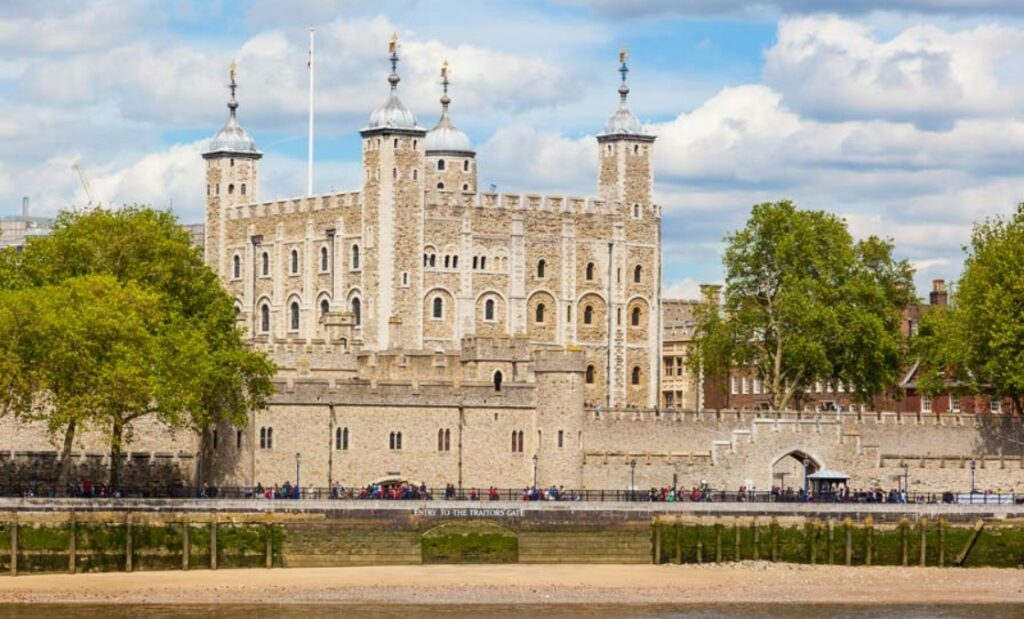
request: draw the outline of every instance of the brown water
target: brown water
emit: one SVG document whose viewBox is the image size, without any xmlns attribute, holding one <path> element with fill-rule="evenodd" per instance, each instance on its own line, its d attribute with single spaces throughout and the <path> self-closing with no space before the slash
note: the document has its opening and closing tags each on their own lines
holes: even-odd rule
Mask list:
<svg viewBox="0 0 1024 619">
<path fill-rule="evenodd" d="M 589 607 L 517 606 L 374 606 L 333 604 L 311 605 L 139 605 L 125 606 L 82 604 L 37 605 L 0 605 L 0 619 L 66 619 L 98 616 L 104 619 L 198 619 L 203 618 L 232 619 L 314 619 L 338 617 L 376 619 L 444 619 L 494 617 L 500 619 L 607 619 L 633 617 L 644 619 L 812 619 L 818 617 L 832 619 L 972 619 L 982 617 L 989 619 L 1024 619 L 1024 605 L 920 605 L 872 606 L 808 604 L 730 605 L 711 606 L 692 604 L 667 607 L 626 607 L 604 606 Z"/>
</svg>

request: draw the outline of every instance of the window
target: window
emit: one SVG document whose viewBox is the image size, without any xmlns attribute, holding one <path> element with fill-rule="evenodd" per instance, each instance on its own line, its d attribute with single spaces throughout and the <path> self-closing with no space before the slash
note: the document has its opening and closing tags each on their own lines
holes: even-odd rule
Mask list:
<svg viewBox="0 0 1024 619">
<path fill-rule="evenodd" d="M 352 254 L 351 269 L 355 270 L 360 268 L 360 251 L 358 245 L 352 245 Z"/>
<path fill-rule="evenodd" d="M 572 320 L 572 305 L 568 304 L 566 308 L 566 322 L 571 324 Z"/>
<path fill-rule="evenodd" d="M 641 370 L 639 366 L 634 366 L 632 370 L 631 381 L 631 385 L 640 385 L 641 374 Z"/>
<path fill-rule="evenodd" d="M 544 324 L 545 304 L 541 303 L 536 306 L 535 315 L 535 322 L 539 324 Z"/>
<path fill-rule="evenodd" d="M 480 269 L 482 270 L 486 270 L 486 256 L 482 256 L 480 259 Z"/>
<path fill-rule="evenodd" d="M 261 271 L 263 276 L 269 276 L 269 253 L 263 251 L 261 258 L 261 264 L 262 266 Z"/>
<path fill-rule="evenodd" d="M 622 308 L 620 307 L 616 309 L 616 324 L 621 326 L 622 322 Z"/>
<path fill-rule="evenodd" d="M 991 413 L 1001 413 L 1001 399 L 997 398 L 991 398 L 989 405 L 989 409 Z"/>
<path fill-rule="evenodd" d="M 260 331 L 263 333 L 268 333 L 270 330 L 270 308 L 268 304 L 263 304 L 260 309 Z"/>
<path fill-rule="evenodd" d="M 435 297 L 433 300 L 432 317 L 435 319 L 443 319 L 443 299 L 440 297 Z"/>
<path fill-rule="evenodd" d="M 586 281 L 593 281 L 594 277 L 595 266 L 593 262 L 591 262 L 586 265 L 585 276 Z"/>
<path fill-rule="evenodd" d="M 595 380 L 595 365 L 589 365 L 586 367 L 585 380 L 586 384 L 594 384 Z"/>
<path fill-rule="evenodd" d="M 351 304 L 351 311 L 354 317 L 354 325 L 358 327 L 361 325 L 361 304 L 360 299 L 357 297 L 352 299 Z"/>
<path fill-rule="evenodd" d="M 443 182 L 438 182 L 436 186 L 437 189 L 440 190 L 444 190 L 445 188 L 445 186 Z"/>
<path fill-rule="evenodd" d="M 412 179 L 415 181 L 419 180 L 418 179 L 418 169 L 413 169 L 412 172 Z"/>
<path fill-rule="evenodd" d="M 219 436 L 218 431 L 217 429 L 213 429 L 212 434 L 212 445 L 213 449 L 217 449 L 219 444 Z"/>
<path fill-rule="evenodd" d="M 463 165 L 463 170 L 465 171 L 469 171 L 470 167 L 470 164 L 468 160 L 464 160 Z"/>
<path fill-rule="evenodd" d="M 731 379 L 730 391 L 731 395 L 737 395 L 739 392 L 739 380 L 737 376 L 732 376 Z"/>
<path fill-rule="evenodd" d="M 236 430 L 236 448 L 241 449 L 243 445 L 243 431 L 239 429 L 240 430 Z"/>
<path fill-rule="evenodd" d="M 321 300 L 320 305 L 320 312 L 321 316 L 325 316 L 329 311 L 329 302 L 326 298 Z"/>
<path fill-rule="evenodd" d="M 446 268 L 450 268 L 451 255 L 446 255 L 444 258 L 444 267 Z"/>
<path fill-rule="evenodd" d="M 921 401 L 921 411 L 927 413 L 932 412 L 932 401 L 930 396 L 922 394 Z"/>
<path fill-rule="evenodd" d="M 320 253 L 320 271 L 324 272 L 328 271 L 329 265 L 329 253 L 327 247 L 322 247 Z"/>
<path fill-rule="evenodd" d="M 749 382 L 747 377 L 744 375 L 741 379 L 741 394 L 745 395 L 749 394 Z"/>
<path fill-rule="evenodd" d="M 290 329 L 293 331 L 298 331 L 299 329 L 300 310 L 298 301 L 293 301 L 290 306 Z"/>
<path fill-rule="evenodd" d="M 564 431 L 562 430 L 558 430 L 557 437 L 557 444 L 558 448 L 563 448 L 564 444 Z"/>
<path fill-rule="evenodd" d="M 753 387 L 752 392 L 758 395 L 762 393 L 762 380 L 756 376 L 753 380 Z"/>
<path fill-rule="evenodd" d="M 437 170 L 440 171 L 444 171 L 446 168 L 445 160 L 440 158 L 437 162 Z M 442 188 L 444 187 L 440 187 L 438 188 Z"/>
<path fill-rule="evenodd" d="M 347 427 L 343 428 L 337 428 L 335 432 L 335 450 L 348 450 L 349 431 Z"/>
<path fill-rule="evenodd" d="M 457 255 L 452 257 L 452 267 L 453 269 L 458 267 L 458 257 Z"/>
<path fill-rule="evenodd" d="M 640 208 L 638 204 L 634 204 L 633 207 L 633 218 L 635 219 L 639 219 L 640 217 Z"/>
<path fill-rule="evenodd" d="M 393 179 L 397 179 L 398 173 L 396 166 L 394 169 L 393 167 Z"/>
<path fill-rule="evenodd" d="M 229 195 L 233 194 L 234 190 L 234 184 L 229 184 L 228 187 L 228 193 Z"/>
<path fill-rule="evenodd" d="M 584 324 L 588 325 L 592 324 L 593 320 L 593 310 L 592 306 L 588 305 L 584 309 Z"/>
<path fill-rule="evenodd" d="M 512 449 L 511 449 L 513 453 L 522 453 L 524 450 L 524 434 L 522 430 L 517 431 L 513 430 L 511 434 L 512 442 Z"/>
<path fill-rule="evenodd" d="M 298 273 L 299 269 L 299 255 L 297 250 L 292 250 L 290 254 L 290 271 L 293 275 Z"/>
<path fill-rule="evenodd" d="M 402 432 L 391 432 L 389 436 L 389 448 L 392 450 L 402 450 Z"/>
<path fill-rule="evenodd" d="M 241 277 L 241 261 L 240 256 L 236 255 L 233 258 L 233 278 L 238 279 Z"/>
<path fill-rule="evenodd" d="M 494 388 L 496 392 L 500 392 L 503 378 L 501 371 L 497 371 L 494 373 L 493 380 Z"/>
<path fill-rule="evenodd" d="M 960 395 L 955 393 L 950 395 L 950 412 L 960 412 Z"/>
<path fill-rule="evenodd" d="M 467 192 L 469 191 L 469 185 L 468 183 L 464 183 L 462 186 L 462 191 Z"/>
<path fill-rule="evenodd" d="M 544 278 L 545 276 L 546 262 L 543 258 L 537 262 L 537 278 Z"/>
<path fill-rule="evenodd" d="M 450 429 L 438 429 L 437 446 L 437 450 L 440 452 L 450 452 Z"/>
<path fill-rule="evenodd" d="M 431 267 L 435 267 L 436 265 L 436 255 L 432 254 L 431 254 L 429 258 L 429 266 Z"/>
<path fill-rule="evenodd" d="M 495 321 L 495 303 L 493 299 L 486 299 L 485 304 L 484 319 L 488 321 Z"/>
<path fill-rule="evenodd" d="M 641 265 L 636 265 L 634 269 L 634 274 L 633 279 L 635 283 L 640 283 L 642 279 L 642 269 Z"/>
<path fill-rule="evenodd" d="M 240 192 L 242 196 L 246 195 L 246 184 L 244 183 L 243 182 L 240 186 Z"/>
<path fill-rule="evenodd" d="M 631 325 L 635 327 L 640 326 L 641 318 L 641 309 L 638 307 L 634 307 L 631 313 Z"/>
<path fill-rule="evenodd" d="M 273 448 L 273 427 L 264 427 L 260 429 L 260 448 L 263 449 L 268 449 L 268 450 Z"/>
</svg>

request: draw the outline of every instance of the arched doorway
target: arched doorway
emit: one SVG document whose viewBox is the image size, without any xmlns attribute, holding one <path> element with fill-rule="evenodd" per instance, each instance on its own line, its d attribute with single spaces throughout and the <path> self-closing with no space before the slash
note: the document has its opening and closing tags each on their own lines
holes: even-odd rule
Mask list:
<svg viewBox="0 0 1024 619">
<path fill-rule="evenodd" d="M 787 452 L 773 461 L 771 468 L 771 485 L 785 491 L 788 487 L 797 493 L 804 488 L 805 462 L 806 464 L 806 474 L 812 474 L 822 469 L 820 460 L 802 450 L 797 449 Z"/>
<path fill-rule="evenodd" d="M 449 522 L 443 523 L 423 533 L 421 537 L 421 556 L 423 564 L 459 564 L 514 563 L 518 562 L 518 537 L 516 532 L 494 522 L 474 520 L 463 522 Z"/>
</svg>

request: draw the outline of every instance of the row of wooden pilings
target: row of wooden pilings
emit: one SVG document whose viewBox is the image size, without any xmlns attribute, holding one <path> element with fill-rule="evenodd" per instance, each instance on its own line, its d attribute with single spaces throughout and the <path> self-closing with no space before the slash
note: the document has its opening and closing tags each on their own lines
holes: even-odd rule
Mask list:
<svg viewBox="0 0 1024 619">
<path fill-rule="evenodd" d="M 10 554 L 9 571 L 11 576 L 18 575 L 19 531 L 19 520 L 16 512 L 8 520 L 10 528 Z M 72 511 L 68 522 L 70 529 L 68 552 L 68 572 L 72 574 L 76 573 L 78 552 L 77 545 L 78 520 Z M 133 572 L 133 520 L 131 514 L 126 514 L 122 523 L 125 528 L 124 571 Z M 189 532 L 192 525 L 201 523 L 183 519 L 175 523 L 182 527 L 182 570 L 190 569 L 190 551 Z M 215 515 L 209 521 L 209 569 L 217 570 L 217 539 L 218 521 Z M 270 530 L 270 525 L 266 525 L 268 529 L 266 537 L 265 567 L 269 569 L 273 567 L 273 537 Z"/>
<path fill-rule="evenodd" d="M 778 532 L 780 526 L 776 518 L 770 518 L 767 533 L 770 537 L 771 556 L 761 558 L 762 524 L 756 516 L 749 521 L 753 539 L 751 556 L 743 557 L 741 551 L 741 526 L 738 519 L 733 522 L 733 549 L 728 557 L 729 549 L 723 547 L 722 534 L 726 526 L 719 522 L 714 523 L 715 535 L 714 548 L 705 548 L 703 543 L 698 540 L 695 547 L 696 563 L 769 559 L 772 563 L 780 560 Z M 824 522 L 818 521 L 810 522 L 815 532 L 810 538 L 807 558 L 810 564 L 835 564 L 836 521 L 831 519 Z M 927 520 L 921 519 L 916 522 L 919 538 L 918 558 L 910 556 L 910 531 L 915 527 L 906 519 L 898 524 L 901 529 L 901 557 L 903 566 L 918 565 L 922 567 L 927 566 Z M 666 522 L 654 519 L 653 563 L 662 564 L 662 531 L 664 527 L 673 527 L 674 544 L 673 563 L 681 564 L 683 560 L 680 531 L 684 526 L 708 526 L 701 522 Z M 854 550 L 853 543 L 853 522 L 849 517 L 841 522 L 843 542 L 843 563 L 847 566 L 853 565 Z M 951 565 L 962 566 L 985 525 L 984 521 L 979 519 L 975 523 L 969 538 L 956 555 Z M 862 524 L 865 530 L 864 565 L 872 566 L 874 527 L 874 521 L 869 516 Z M 938 538 L 938 553 L 937 566 L 944 567 L 946 563 L 946 520 L 940 517 L 936 522 Z M 827 530 L 824 549 L 818 541 L 818 534 L 823 527 Z M 706 560 L 705 551 L 709 554 Z"/>
</svg>

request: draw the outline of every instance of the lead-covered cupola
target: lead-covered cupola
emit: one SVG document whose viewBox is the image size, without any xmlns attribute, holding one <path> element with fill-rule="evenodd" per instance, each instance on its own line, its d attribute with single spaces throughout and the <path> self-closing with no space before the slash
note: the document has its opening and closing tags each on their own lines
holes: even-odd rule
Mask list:
<svg viewBox="0 0 1024 619">
<path fill-rule="evenodd" d="M 398 53 L 397 34 L 394 34 L 390 42 L 389 48 L 391 67 L 391 72 L 387 79 L 390 85 L 390 94 L 385 103 L 373 111 L 370 117 L 368 125 L 363 131 L 368 131 L 386 129 L 414 131 L 423 131 L 423 128 L 419 126 L 414 114 L 404 105 L 398 96 L 397 89 L 400 79 L 396 69 L 399 59 Z"/>
<path fill-rule="evenodd" d="M 469 137 L 452 123 L 449 112 L 451 100 L 448 93 L 450 68 L 446 59 L 441 68 L 441 82 L 443 93 L 440 101 L 442 105 L 441 115 L 436 125 L 427 133 L 426 142 L 427 174 L 427 188 L 444 191 L 476 192 L 475 150 Z"/>
</svg>

